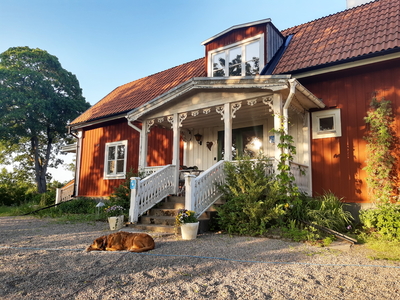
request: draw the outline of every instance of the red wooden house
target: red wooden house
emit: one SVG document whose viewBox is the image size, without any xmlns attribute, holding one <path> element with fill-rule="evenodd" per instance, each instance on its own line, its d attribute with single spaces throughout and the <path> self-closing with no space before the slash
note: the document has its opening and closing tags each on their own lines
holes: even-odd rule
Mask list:
<svg viewBox="0 0 400 300">
<path fill-rule="evenodd" d="M 187 177 L 187 206 L 200 212 L 217 198 L 214 182 L 221 180 L 222 163 L 244 154 L 255 155 L 260 151 L 271 158 L 272 166 L 280 154 L 276 141 L 278 137 L 271 133 L 271 129 L 278 128 L 283 120 L 285 128 L 294 138 L 297 153 L 291 168 L 302 191 L 315 194 L 330 190 L 347 202 L 369 203 L 364 168 L 366 158 L 364 137 L 366 126 L 364 119 L 372 97 L 376 95 L 392 101 L 396 115 L 396 127 L 400 126 L 400 43 L 400 2 L 396 0 L 378 0 L 281 31 L 268 19 L 234 26 L 204 41 L 205 57 L 161 72 L 118 87 L 70 124 L 69 130 L 78 137 L 76 188 L 76 196 L 109 196 L 114 186 L 118 186 L 130 168 L 156 172 L 140 189 L 149 191 L 140 201 L 145 203 L 138 213 L 148 208 L 167 194 L 178 193 L 181 166 L 194 166 L 203 171 L 198 178 Z"/>
</svg>

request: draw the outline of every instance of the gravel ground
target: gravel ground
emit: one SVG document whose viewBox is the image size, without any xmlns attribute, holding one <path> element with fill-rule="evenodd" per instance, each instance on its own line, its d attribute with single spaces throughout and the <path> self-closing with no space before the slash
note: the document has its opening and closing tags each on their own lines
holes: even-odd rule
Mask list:
<svg viewBox="0 0 400 300">
<path fill-rule="evenodd" d="M 179 299 L 386 299 L 400 299 L 400 263 L 368 260 L 366 250 L 362 246 L 330 248 L 321 248 L 275 239 L 243 237 L 231 237 L 227 235 L 212 233 L 200 235 L 195 240 L 185 241 L 175 236 L 153 235 L 157 246 L 154 250 L 141 254 L 126 252 L 84 252 L 85 248 L 96 238 L 110 232 L 106 223 L 55 224 L 52 220 L 27 217 L 0 217 L 0 299 Z M 125 231 L 135 231 L 130 228 Z"/>
</svg>

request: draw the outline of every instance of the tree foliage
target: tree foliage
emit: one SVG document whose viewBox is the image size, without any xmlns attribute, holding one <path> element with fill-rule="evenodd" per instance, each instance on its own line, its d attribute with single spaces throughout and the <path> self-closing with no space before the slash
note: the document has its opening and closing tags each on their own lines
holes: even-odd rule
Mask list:
<svg viewBox="0 0 400 300">
<path fill-rule="evenodd" d="M 61 146 L 69 142 L 66 129 L 66 125 L 90 106 L 84 98 L 76 76 L 62 68 L 58 58 L 41 49 L 32 49 L 28 47 L 13 47 L 0 54 L 0 117 L 2 121 L 0 125 L 0 141 L 7 146 L 6 152 L 13 155 L 14 160 L 21 162 L 25 168 L 33 170 L 38 192 L 42 193 L 46 191 L 46 177 L 48 167 L 54 167 L 62 161 L 55 159 Z"/>
</svg>

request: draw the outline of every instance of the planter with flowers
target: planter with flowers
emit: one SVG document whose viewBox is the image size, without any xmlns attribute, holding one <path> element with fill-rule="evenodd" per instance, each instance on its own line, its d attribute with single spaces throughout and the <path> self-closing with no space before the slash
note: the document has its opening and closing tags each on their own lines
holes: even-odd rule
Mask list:
<svg viewBox="0 0 400 300">
<path fill-rule="evenodd" d="M 198 230 L 199 224 L 199 222 L 195 215 L 195 212 L 190 210 L 182 209 L 178 211 L 178 213 L 176 217 L 176 226 L 181 227 L 181 229 L 182 239 L 187 240 L 191 240 L 196 238 Z"/>
<path fill-rule="evenodd" d="M 123 216 L 124 208 L 121 206 L 117 205 L 113 205 L 108 207 L 104 209 L 105 214 L 108 218 L 108 222 L 110 227 L 110 230 L 118 230 L 122 228 L 123 227 L 124 219 L 124 214 Z"/>
</svg>

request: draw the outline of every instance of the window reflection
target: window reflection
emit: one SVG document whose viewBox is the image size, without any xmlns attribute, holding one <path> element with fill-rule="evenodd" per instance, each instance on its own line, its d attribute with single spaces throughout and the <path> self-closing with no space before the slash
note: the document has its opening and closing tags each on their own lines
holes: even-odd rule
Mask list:
<svg viewBox="0 0 400 300">
<path fill-rule="evenodd" d="M 260 73 L 260 42 L 258 39 L 257 41 L 245 44 L 232 48 L 228 48 L 216 53 L 211 56 L 213 77 L 236 76 L 254 76 Z"/>
</svg>

